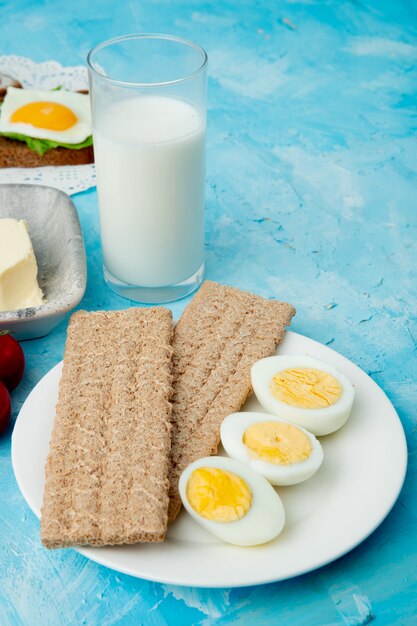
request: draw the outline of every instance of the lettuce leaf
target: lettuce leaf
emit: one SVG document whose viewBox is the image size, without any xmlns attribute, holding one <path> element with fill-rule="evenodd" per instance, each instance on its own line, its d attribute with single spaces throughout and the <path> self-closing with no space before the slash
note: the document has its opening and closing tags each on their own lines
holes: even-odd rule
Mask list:
<svg viewBox="0 0 417 626">
<path fill-rule="evenodd" d="M 69 144 L 43 139 L 35 138 L 21 134 L 15 133 L 0 132 L 0 136 L 1 136 L 20 141 L 25 142 L 30 149 L 42 156 L 47 150 L 59 147 L 63 147 L 69 149 L 74 149 L 76 150 L 91 146 L 93 142 L 92 136 L 87 137 L 84 141 L 77 144 Z"/>
</svg>

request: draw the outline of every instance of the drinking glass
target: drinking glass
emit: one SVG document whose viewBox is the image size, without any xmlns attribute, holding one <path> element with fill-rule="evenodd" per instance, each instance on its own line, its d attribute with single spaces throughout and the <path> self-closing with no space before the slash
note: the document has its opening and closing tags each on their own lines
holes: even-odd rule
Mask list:
<svg viewBox="0 0 417 626">
<path fill-rule="evenodd" d="M 92 110 L 94 151 L 96 167 L 104 277 L 110 287 L 121 296 L 141 303 L 160 303 L 176 300 L 194 291 L 202 282 L 204 271 L 204 211 L 207 56 L 204 50 L 194 43 L 169 35 L 140 34 L 120 37 L 100 44 L 91 50 L 88 56 L 88 66 Z"/>
</svg>

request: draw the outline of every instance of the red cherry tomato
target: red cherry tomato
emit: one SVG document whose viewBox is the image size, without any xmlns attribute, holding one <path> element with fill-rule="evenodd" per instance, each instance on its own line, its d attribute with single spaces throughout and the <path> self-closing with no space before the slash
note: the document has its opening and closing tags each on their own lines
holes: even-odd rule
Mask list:
<svg viewBox="0 0 417 626">
<path fill-rule="evenodd" d="M 11 415 L 11 404 L 9 392 L 4 384 L 0 381 L 0 435 L 4 432 L 9 424 Z"/>
<path fill-rule="evenodd" d="M 9 333 L 0 333 L 0 379 L 11 392 L 20 382 L 23 376 L 25 365 L 25 360 L 23 351 L 18 341 L 12 337 Z"/>
</svg>

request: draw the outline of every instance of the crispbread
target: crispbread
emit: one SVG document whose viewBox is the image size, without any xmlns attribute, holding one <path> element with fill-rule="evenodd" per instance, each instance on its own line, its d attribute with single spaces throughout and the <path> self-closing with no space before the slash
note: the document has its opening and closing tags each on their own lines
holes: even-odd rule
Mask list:
<svg viewBox="0 0 417 626">
<path fill-rule="evenodd" d="M 273 354 L 295 312 L 290 304 L 266 299 L 241 290 L 206 281 L 192 301 L 185 310 L 174 331 L 173 382 L 174 387 L 172 420 L 169 521 L 173 521 L 182 507 L 178 491 L 179 476 L 187 465 L 199 458 L 216 453 L 219 442 L 219 430 L 221 422 L 228 414 L 238 411 L 251 391 L 250 370 L 253 363 L 259 359 Z"/>
<path fill-rule="evenodd" d="M 171 368 L 172 346 L 172 322 L 170 310 L 155 308 L 132 308 L 127 310 L 89 313 L 81 310 L 73 315 L 69 325 L 55 421 L 45 472 L 46 479 L 41 521 L 41 536 L 43 544 L 49 548 L 79 545 L 107 545 L 163 540 L 167 527 L 168 483 L 172 381 Z"/>
</svg>

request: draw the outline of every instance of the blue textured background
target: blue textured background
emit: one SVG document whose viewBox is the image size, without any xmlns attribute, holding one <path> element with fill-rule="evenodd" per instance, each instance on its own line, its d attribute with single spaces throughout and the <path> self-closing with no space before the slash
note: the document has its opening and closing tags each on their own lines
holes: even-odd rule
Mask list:
<svg viewBox="0 0 417 626">
<path fill-rule="evenodd" d="M 340 351 L 368 372 L 385 390 L 399 412 L 406 431 L 410 453 L 409 474 L 397 505 L 382 526 L 361 546 L 337 562 L 314 573 L 282 583 L 255 588 L 209 591 L 154 584 L 120 575 L 86 560 L 72 550 L 48 552 L 40 545 L 38 523 L 19 493 L 10 464 L 10 429 L 0 440 L 0 624 L 29 626 L 139 624 L 160 626 L 172 624 L 312 625 L 417 624 L 417 561 L 416 416 L 417 392 L 415 374 L 417 331 L 416 314 L 416 172 L 417 6 L 411 1 L 232 1 L 218 2 L 151 0 L 116 2 L 93 0 L 0 2 L 0 53 L 28 55 L 37 61 L 55 59 L 69 66 L 84 62 L 87 51 L 99 41 L 128 32 L 170 32 L 198 41 L 209 53 L 209 125 L 207 183 L 207 274 L 210 278 L 294 302 L 298 311 L 293 328 Z M 102 280 L 95 190 L 74 197 L 82 223 L 88 257 L 88 287 L 82 306 L 89 309 L 124 307 L 128 304 L 108 291 Z M 63 356 L 66 321 L 46 338 L 24 343 L 28 369 L 23 383 L 13 395 L 14 417 L 33 385 Z M 185 300 L 171 307 L 177 317 L 185 305 Z"/>
</svg>

